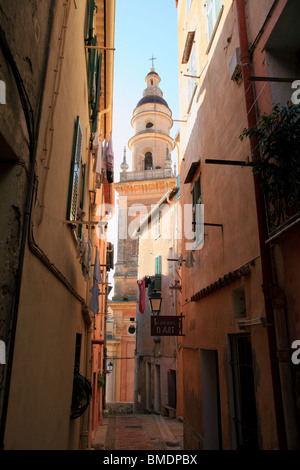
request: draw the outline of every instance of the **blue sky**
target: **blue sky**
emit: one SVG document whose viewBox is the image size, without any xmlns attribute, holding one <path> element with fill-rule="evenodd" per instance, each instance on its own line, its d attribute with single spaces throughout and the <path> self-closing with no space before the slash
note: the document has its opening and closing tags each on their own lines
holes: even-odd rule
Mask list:
<svg viewBox="0 0 300 470">
<path fill-rule="evenodd" d="M 132 114 L 146 87 L 145 78 L 152 65 L 151 56 L 155 57 L 154 66 L 161 78 L 160 87 L 171 110 L 173 119 L 179 119 L 178 88 L 178 51 L 177 28 L 177 10 L 175 6 L 175 0 L 116 0 L 115 37 L 114 74 L 113 119 L 113 146 L 115 161 L 115 181 L 118 182 L 120 177 L 120 165 L 123 159 L 123 150 L 126 145 L 127 162 L 131 171 L 131 153 L 128 147 L 128 142 L 134 133 L 131 124 Z M 117 247 L 117 215 L 109 222 L 108 237 L 115 247 L 115 262 Z M 169 135 L 174 138 L 180 124 L 175 122 Z M 177 164 L 177 157 L 173 155 L 173 162 Z M 110 273 L 110 283 L 114 284 Z"/>
<path fill-rule="evenodd" d="M 145 78 L 152 65 L 151 57 L 155 56 L 154 66 L 161 79 L 160 86 L 163 92 L 163 97 L 167 102 L 172 112 L 173 119 L 179 119 L 178 92 L 178 58 L 177 35 L 177 11 L 174 0 L 116 0 L 114 75 L 113 122 L 113 137 L 115 161 L 115 180 L 119 181 L 120 164 L 123 159 L 123 148 L 127 147 L 127 160 L 131 170 L 131 153 L 128 147 L 128 142 L 134 133 L 130 123 L 134 108 L 142 96 L 143 91 L 146 87 Z M 178 123 L 174 123 L 170 136 L 174 137 L 178 128 Z"/>
</svg>

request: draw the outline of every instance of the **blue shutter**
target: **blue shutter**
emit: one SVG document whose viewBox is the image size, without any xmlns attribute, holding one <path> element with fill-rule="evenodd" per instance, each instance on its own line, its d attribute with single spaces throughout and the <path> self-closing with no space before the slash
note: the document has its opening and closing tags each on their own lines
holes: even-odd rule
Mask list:
<svg viewBox="0 0 300 470">
<path fill-rule="evenodd" d="M 70 173 L 69 188 L 68 200 L 67 211 L 67 220 L 76 221 L 77 217 L 77 212 L 78 196 L 80 176 L 81 164 L 82 138 L 82 130 L 80 120 L 78 115 L 76 119 L 75 128 L 73 146 L 73 152 L 72 156 Z"/>
<path fill-rule="evenodd" d="M 207 17 L 207 30 L 208 41 L 209 41 L 211 37 L 217 20 L 222 6 L 222 0 L 207 0 L 206 5 L 207 13 L 206 11 Z"/>
<path fill-rule="evenodd" d="M 215 0 L 215 6 L 216 20 L 218 16 L 221 8 L 222 6 L 222 0 Z"/>
</svg>

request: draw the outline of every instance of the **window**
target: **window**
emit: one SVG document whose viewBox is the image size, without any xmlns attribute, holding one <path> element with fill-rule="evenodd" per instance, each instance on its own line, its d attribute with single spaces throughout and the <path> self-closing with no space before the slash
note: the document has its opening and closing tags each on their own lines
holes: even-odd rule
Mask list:
<svg viewBox="0 0 300 470">
<path fill-rule="evenodd" d="M 134 334 L 135 332 L 135 326 L 131 325 L 130 327 L 129 325 L 128 332 L 130 334 Z"/>
<path fill-rule="evenodd" d="M 82 138 L 82 130 L 80 121 L 79 116 L 77 116 L 75 126 L 73 150 L 70 173 L 69 190 L 67 212 L 67 220 L 76 221 L 77 217 L 78 204 L 80 184 L 81 166 Z"/>
<path fill-rule="evenodd" d="M 89 93 L 89 100 L 91 116 L 92 126 L 92 132 L 96 132 L 97 127 L 100 92 L 101 73 L 102 57 L 102 53 L 97 51 L 96 47 L 98 44 L 97 37 L 94 33 L 94 14 L 97 9 L 97 7 L 94 0 L 89 0 L 89 4 L 88 21 L 86 35 L 86 44 L 94 47 L 88 50 L 87 74 Z"/>
<path fill-rule="evenodd" d="M 146 128 L 152 128 L 153 127 L 153 123 L 152 122 L 148 122 L 146 125 Z"/>
<path fill-rule="evenodd" d="M 145 170 L 152 170 L 153 168 L 153 163 L 152 156 L 151 152 L 147 152 L 145 156 Z"/>
<path fill-rule="evenodd" d="M 154 224 L 155 232 L 155 239 L 159 237 L 161 234 L 161 220 L 162 216 L 160 211 L 156 216 Z"/>
<path fill-rule="evenodd" d="M 204 239 L 203 222 L 203 214 L 202 210 L 203 210 L 202 198 L 201 179 L 201 174 L 195 182 L 192 191 L 192 196 L 193 200 L 192 205 L 193 215 L 193 219 L 192 224 L 193 222 L 194 241 L 193 248 L 197 247 Z"/>
<path fill-rule="evenodd" d="M 219 15 L 222 7 L 222 0 L 207 0 L 206 2 L 206 6 L 207 12 L 206 10 L 207 20 L 207 37 L 209 43 L 212 40 L 215 27 L 219 19 Z"/>
<path fill-rule="evenodd" d="M 155 274 L 161 274 L 162 269 L 161 260 L 161 256 L 159 256 L 155 258 Z"/>
<path fill-rule="evenodd" d="M 234 319 L 238 319 L 247 317 L 246 316 L 246 305 L 245 292 L 245 288 L 244 286 L 240 286 L 232 291 L 232 297 L 233 315 Z"/>
</svg>

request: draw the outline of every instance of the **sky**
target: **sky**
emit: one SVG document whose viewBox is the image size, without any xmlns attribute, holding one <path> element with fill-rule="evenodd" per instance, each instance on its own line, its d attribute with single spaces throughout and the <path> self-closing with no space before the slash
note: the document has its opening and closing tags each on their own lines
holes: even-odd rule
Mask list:
<svg viewBox="0 0 300 470">
<path fill-rule="evenodd" d="M 173 120 L 179 119 L 178 62 L 177 15 L 175 0 L 116 0 L 114 74 L 113 117 L 113 130 L 112 134 L 114 155 L 114 174 L 115 182 L 120 181 L 120 165 L 123 160 L 124 147 L 126 147 L 126 157 L 130 172 L 131 168 L 131 152 L 128 147 L 128 141 L 133 135 L 133 129 L 131 125 L 132 114 L 146 87 L 145 78 L 152 66 L 152 57 L 156 58 L 153 62 L 156 71 L 161 78 L 160 87 L 172 113 Z M 115 245 L 115 262 L 117 247 L 117 192 L 115 195 L 116 213 L 108 225 L 108 239 Z M 179 126 L 175 121 L 169 135 L 174 138 Z M 173 153 L 173 162 L 177 164 L 177 159 Z M 113 286 L 112 274 L 110 274 L 110 281 Z"/>
</svg>

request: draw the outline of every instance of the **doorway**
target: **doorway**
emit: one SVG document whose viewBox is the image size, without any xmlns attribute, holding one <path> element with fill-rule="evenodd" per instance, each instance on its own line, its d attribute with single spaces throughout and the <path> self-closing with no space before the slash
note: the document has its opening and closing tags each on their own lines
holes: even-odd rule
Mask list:
<svg viewBox="0 0 300 470">
<path fill-rule="evenodd" d="M 161 392 L 160 373 L 160 366 L 159 364 L 155 364 L 155 402 L 154 404 L 155 408 L 155 412 L 160 413 L 161 411 Z"/>
<path fill-rule="evenodd" d="M 222 448 L 221 429 L 220 399 L 218 365 L 218 354 L 216 350 L 210 350 L 200 349 L 200 356 L 201 379 L 202 389 L 203 416 L 204 436 L 203 450 L 218 450 Z"/>
<path fill-rule="evenodd" d="M 168 371 L 168 405 L 173 408 L 176 409 L 176 403 L 177 399 L 176 392 L 176 371 L 171 369 L 169 370 Z"/>
</svg>

